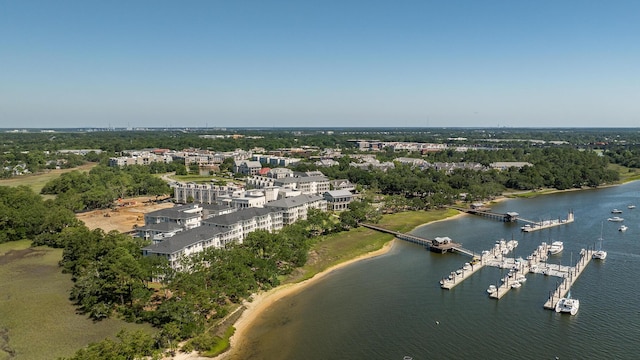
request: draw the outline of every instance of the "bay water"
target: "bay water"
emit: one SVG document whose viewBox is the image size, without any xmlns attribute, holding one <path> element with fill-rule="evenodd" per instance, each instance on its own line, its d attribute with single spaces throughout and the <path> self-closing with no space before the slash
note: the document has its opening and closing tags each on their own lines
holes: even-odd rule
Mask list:
<svg viewBox="0 0 640 360">
<path fill-rule="evenodd" d="M 413 359 L 605 359 L 640 359 L 636 343 L 640 336 L 640 300 L 638 296 L 640 281 L 640 181 L 614 187 L 554 194 L 528 199 L 508 200 L 492 206 L 495 213 L 517 212 L 523 218 L 535 221 L 565 218 L 570 210 L 576 215 L 574 223 L 529 233 L 520 232 L 521 223 L 505 223 L 472 215 L 419 227 L 413 233 L 428 238 L 447 236 L 476 252 L 491 248 L 498 239 L 516 239 L 520 244 L 510 256 L 526 258 L 541 242 L 564 241 L 564 252 L 549 258 L 551 264 L 574 265 L 582 248 L 597 247 L 601 232 L 608 256 L 604 261 L 592 260 L 571 289 L 572 297 L 580 299 L 580 309 L 576 317 L 547 310 L 542 306 L 561 279 L 555 277 L 529 273 L 521 289 L 513 289 L 500 300 L 490 299 L 486 291 L 488 285 L 497 283 L 507 270 L 484 267 L 452 290 L 440 289 L 439 280 L 469 261 L 469 257 L 461 254 L 435 254 L 418 245 L 396 240 L 389 253 L 339 269 L 297 294 L 282 299 L 262 314 L 247 333 L 248 343 L 234 358 L 242 359 L 402 359 L 407 356 Z M 617 231 L 620 224 L 607 221 L 613 208 L 620 209 L 629 229 L 625 232 Z M 638 205 L 638 209 L 628 209 L 629 203 Z"/>
</svg>

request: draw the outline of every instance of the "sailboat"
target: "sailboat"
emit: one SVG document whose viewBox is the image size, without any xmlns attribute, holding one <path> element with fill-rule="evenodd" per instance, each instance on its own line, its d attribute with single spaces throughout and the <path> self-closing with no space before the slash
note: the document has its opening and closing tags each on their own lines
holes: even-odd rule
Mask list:
<svg viewBox="0 0 640 360">
<path fill-rule="evenodd" d="M 600 244 L 599 245 L 599 249 L 593 253 L 592 257 L 593 259 L 604 260 L 607 256 L 607 252 L 602 249 L 602 244 L 603 240 L 602 233 L 602 225 L 601 227 L 601 235 L 599 239 L 598 239 Z"/>
<path fill-rule="evenodd" d="M 571 292 L 569 289 L 567 297 L 560 299 L 556 305 L 555 310 L 558 313 L 569 313 L 574 316 L 578 312 L 579 306 L 579 300 L 571 298 Z"/>
</svg>

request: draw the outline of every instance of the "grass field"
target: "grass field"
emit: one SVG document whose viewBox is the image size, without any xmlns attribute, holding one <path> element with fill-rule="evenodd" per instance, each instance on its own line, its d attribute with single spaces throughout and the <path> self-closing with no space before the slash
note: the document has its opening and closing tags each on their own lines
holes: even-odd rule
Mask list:
<svg viewBox="0 0 640 360">
<path fill-rule="evenodd" d="M 90 163 L 79 167 L 71 169 L 52 170 L 42 173 L 19 176 L 8 179 L 4 179 L 0 180 L 0 186 L 7 186 L 12 187 L 22 185 L 30 187 L 35 193 L 39 193 L 47 182 L 57 177 L 61 174 L 75 170 L 84 171 L 89 171 L 98 164 Z"/>
<path fill-rule="evenodd" d="M 94 322 L 85 316 L 76 314 L 75 308 L 68 299 L 68 294 L 72 284 L 69 275 L 63 274 L 57 264 L 61 258 L 62 250 L 43 247 L 31 248 L 29 240 L 0 244 L 0 320 L 0 359 L 53 359 L 63 356 L 71 356 L 81 347 L 114 335 L 122 328 L 154 330 L 149 326 L 133 324 L 114 319 L 98 322 Z"/>
<path fill-rule="evenodd" d="M 634 169 L 621 166 L 620 165 L 610 164 L 607 168 L 614 170 L 619 173 L 621 182 L 627 182 L 631 181 L 640 180 L 640 169 Z"/>
</svg>

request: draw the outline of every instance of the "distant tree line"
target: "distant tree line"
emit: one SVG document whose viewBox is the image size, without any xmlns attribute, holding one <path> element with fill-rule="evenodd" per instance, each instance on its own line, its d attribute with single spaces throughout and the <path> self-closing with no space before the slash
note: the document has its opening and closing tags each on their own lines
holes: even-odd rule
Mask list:
<svg viewBox="0 0 640 360">
<path fill-rule="evenodd" d="M 423 158 L 430 162 L 457 163 L 464 162 L 479 163 L 486 166 L 494 162 L 514 161 L 519 162 L 528 162 L 532 166 L 512 167 L 504 170 L 490 169 L 479 171 L 463 168 L 455 169 L 450 173 L 432 168 L 421 169 L 398 163 L 392 168 L 385 171 L 374 169 L 360 169 L 349 165 L 353 160 L 348 156 L 338 159 L 338 165 L 320 168 L 323 173 L 332 178 L 343 178 L 388 196 L 387 205 L 394 209 L 428 209 L 452 204 L 457 201 L 463 200 L 471 202 L 490 199 L 501 194 L 507 190 L 532 190 L 546 188 L 553 188 L 561 190 L 573 188 L 594 187 L 619 180 L 619 173 L 608 169 L 608 159 L 592 151 L 584 151 L 568 147 L 556 148 L 522 148 L 507 150 L 473 150 L 465 152 L 458 152 L 451 150 L 429 154 Z M 304 171 L 320 169 L 311 163 L 302 163 L 295 168 Z"/>
</svg>

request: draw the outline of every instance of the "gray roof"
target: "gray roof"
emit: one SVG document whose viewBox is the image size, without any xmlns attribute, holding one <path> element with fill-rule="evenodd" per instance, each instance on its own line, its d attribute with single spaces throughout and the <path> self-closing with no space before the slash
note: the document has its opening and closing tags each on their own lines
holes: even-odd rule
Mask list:
<svg viewBox="0 0 640 360">
<path fill-rule="evenodd" d="M 329 181 L 328 177 L 324 176 L 307 176 L 305 177 L 289 177 L 278 179 L 274 179 L 274 183 L 290 184 L 291 183 L 304 183 L 317 181 L 315 182 Z"/>
<path fill-rule="evenodd" d="M 178 206 L 171 208 L 165 209 L 161 209 L 156 211 L 150 212 L 145 215 L 147 217 L 165 217 L 175 219 L 188 219 L 200 217 L 203 215 L 200 213 L 186 213 L 185 211 L 193 208 L 193 205 L 184 205 L 182 206 Z"/>
<path fill-rule="evenodd" d="M 290 197 L 266 203 L 264 206 L 266 207 L 287 208 L 287 209 L 299 206 L 302 204 L 307 203 L 318 201 L 324 198 L 320 196 L 303 194 L 294 197 Z"/>
<path fill-rule="evenodd" d="M 224 232 L 223 230 L 209 227 L 198 227 L 193 229 L 181 232 L 171 237 L 167 238 L 161 242 L 144 247 L 142 250 L 153 253 L 166 254 L 171 254 L 176 253 L 189 246 L 205 240 L 212 239 L 217 235 Z"/>
<path fill-rule="evenodd" d="M 347 190 L 331 190 L 333 191 L 328 191 L 324 193 L 334 198 L 338 197 L 353 196 L 351 192 Z"/>
<path fill-rule="evenodd" d="M 211 224 L 214 225 L 221 225 L 225 226 L 235 224 L 242 221 L 245 221 L 258 216 L 263 216 L 273 211 L 272 209 L 264 208 L 246 208 L 248 209 L 239 210 L 235 212 L 218 216 L 212 217 L 203 221 L 203 225 Z"/>
<path fill-rule="evenodd" d="M 226 210 L 231 209 L 231 207 L 225 204 L 213 204 L 201 203 L 203 204 L 199 204 L 203 207 L 204 210 L 211 210 L 215 211 Z"/>
<path fill-rule="evenodd" d="M 252 167 L 262 167 L 262 164 L 258 161 L 246 160 L 242 160 L 240 161 L 236 161 L 235 164 L 237 166 L 242 166 L 244 163 L 247 167 L 251 168 Z"/>
<path fill-rule="evenodd" d="M 148 231 L 169 232 L 174 231 L 182 228 L 181 226 L 174 223 L 164 222 L 160 222 L 162 223 L 154 223 L 146 225 L 142 227 L 137 228 L 138 231 Z"/>
</svg>

